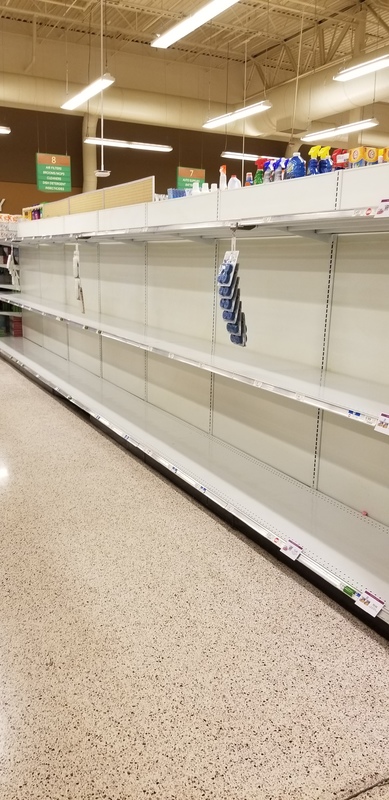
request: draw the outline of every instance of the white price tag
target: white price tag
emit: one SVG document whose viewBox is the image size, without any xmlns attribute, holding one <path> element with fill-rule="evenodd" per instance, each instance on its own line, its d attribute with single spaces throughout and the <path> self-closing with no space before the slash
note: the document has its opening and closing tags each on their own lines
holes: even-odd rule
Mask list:
<svg viewBox="0 0 389 800">
<path fill-rule="evenodd" d="M 298 544 L 291 539 L 288 539 L 287 543 L 282 545 L 281 549 L 281 553 L 295 561 L 303 551 L 303 549 L 300 544 Z"/>
<path fill-rule="evenodd" d="M 282 545 L 281 552 L 283 553 L 292 560 L 296 560 L 302 552 L 303 548 L 297 543 L 290 539 L 289 539 L 286 544 Z"/>
<path fill-rule="evenodd" d="M 367 590 L 365 590 L 356 601 L 355 605 L 363 609 L 367 613 L 373 617 L 376 617 L 383 608 L 385 603 Z"/>
<path fill-rule="evenodd" d="M 374 430 L 380 433 L 387 435 L 389 435 L 389 414 L 385 413 L 381 413 L 381 414 L 375 427 Z"/>
<path fill-rule="evenodd" d="M 379 205 L 375 212 L 375 217 L 388 217 L 389 215 L 389 199 L 383 199 Z"/>
</svg>

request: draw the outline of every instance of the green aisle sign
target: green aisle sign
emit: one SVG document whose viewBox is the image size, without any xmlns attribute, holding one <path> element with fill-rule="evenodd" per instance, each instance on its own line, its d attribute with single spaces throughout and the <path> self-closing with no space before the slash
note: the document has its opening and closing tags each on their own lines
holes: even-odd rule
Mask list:
<svg viewBox="0 0 389 800">
<path fill-rule="evenodd" d="M 193 182 L 198 182 L 201 187 L 205 180 L 205 169 L 182 167 L 177 167 L 177 188 L 185 189 L 189 189 L 193 187 Z"/>
<path fill-rule="evenodd" d="M 38 153 L 36 156 L 36 163 L 37 185 L 38 190 L 45 192 L 71 192 L 71 163 L 70 156 Z"/>
</svg>

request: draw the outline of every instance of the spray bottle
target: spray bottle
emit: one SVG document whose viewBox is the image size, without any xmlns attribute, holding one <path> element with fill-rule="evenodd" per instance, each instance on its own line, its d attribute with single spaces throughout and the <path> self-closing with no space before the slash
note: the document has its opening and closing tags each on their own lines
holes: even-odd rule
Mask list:
<svg viewBox="0 0 389 800">
<path fill-rule="evenodd" d="M 264 170 L 264 165 L 268 159 L 262 157 L 258 159 L 257 159 L 255 163 L 256 163 L 257 169 L 254 179 L 254 183 L 255 185 L 262 184 L 263 182 Z"/>
<path fill-rule="evenodd" d="M 327 173 L 332 171 L 332 160 L 329 154 L 331 148 L 329 146 L 325 146 L 320 148 L 319 155 L 320 160 L 319 165 L 319 170 L 320 174 Z"/>
<path fill-rule="evenodd" d="M 273 162 L 273 182 L 277 182 L 282 181 L 283 177 L 283 172 L 285 165 L 285 159 L 283 158 L 279 158 Z"/>
<path fill-rule="evenodd" d="M 268 183 L 273 182 L 274 176 L 274 169 L 273 164 L 274 164 L 273 160 L 268 160 L 264 163 L 263 172 L 263 183 Z"/>
<path fill-rule="evenodd" d="M 320 145 L 311 147 L 308 153 L 310 159 L 308 163 L 307 170 L 307 175 L 315 175 L 319 174 L 319 153 L 322 149 Z"/>
<path fill-rule="evenodd" d="M 226 165 L 222 165 L 219 170 L 220 175 L 219 182 L 219 190 L 223 190 L 227 189 L 227 182 Z"/>
</svg>

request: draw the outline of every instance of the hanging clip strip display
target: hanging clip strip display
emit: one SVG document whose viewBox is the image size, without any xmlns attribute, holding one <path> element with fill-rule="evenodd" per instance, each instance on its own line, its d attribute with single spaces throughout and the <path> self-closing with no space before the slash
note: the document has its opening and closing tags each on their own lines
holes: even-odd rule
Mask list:
<svg viewBox="0 0 389 800">
<path fill-rule="evenodd" d="M 247 329 L 240 296 L 239 278 L 238 273 L 239 265 L 238 261 L 239 255 L 239 251 L 233 249 L 230 251 L 226 251 L 217 278 L 219 297 L 219 303 L 222 310 L 222 317 L 226 324 L 226 329 L 230 336 L 231 343 L 246 347 L 247 339 Z M 232 245 L 234 249 L 234 240 Z"/>
</svg>

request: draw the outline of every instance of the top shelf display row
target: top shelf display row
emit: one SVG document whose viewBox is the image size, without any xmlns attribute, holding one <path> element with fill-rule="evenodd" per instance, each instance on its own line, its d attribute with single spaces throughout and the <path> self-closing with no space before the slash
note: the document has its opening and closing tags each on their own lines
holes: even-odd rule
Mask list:
<svg viewBox="0 0 389 800">
<path fill-rule="evenodd" d="M 20 221 L 14 228 L 14 241 L 23 244 L 42 239 L 92 238 L 97 239 L 112 236 L 125 239 L 144 240 L 156 235 L 160 238 L 207 238 L 222 239 L 228 237 L 235 228 L 238 237 L 290 235 L 315 235 L 325 237 L 335 233 L 364 233 L 389 231 L 389 217 L 374 217 L 376 209 L 389 193 L 389 163 L 369 167 L 302 178 L 276 183 L 152 203 L 145 203 L 28 221 Z"/>
</svg>

